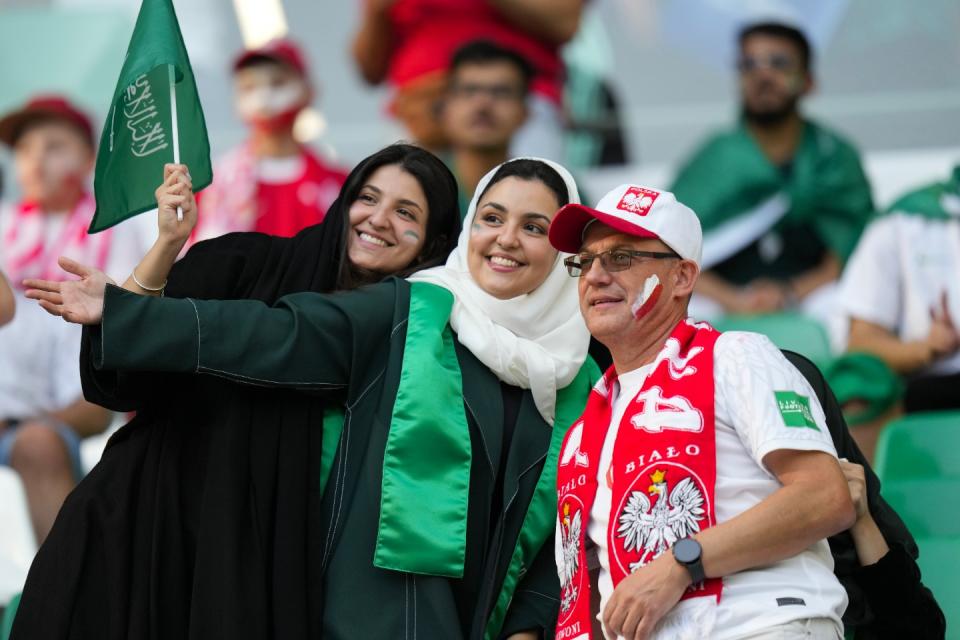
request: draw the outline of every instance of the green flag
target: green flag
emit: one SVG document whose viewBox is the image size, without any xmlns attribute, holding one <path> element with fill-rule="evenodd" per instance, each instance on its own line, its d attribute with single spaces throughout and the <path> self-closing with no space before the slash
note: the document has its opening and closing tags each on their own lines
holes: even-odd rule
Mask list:
<svg viewBox="0 0 960 640">
<path fill-rule="evenodd" d="M 210 184 L 212 177 L 208 136 L 195 82 L 171 0 L 143 0 L 101 137 L 96 164 L 94 184 L 96 211 L 88 233 L 99 232 L 133 216 L 156 207 L 155 189 L 162 183 L 163 164 L 173 162 L 188 164 L 195 192 Z"/>
</svg>

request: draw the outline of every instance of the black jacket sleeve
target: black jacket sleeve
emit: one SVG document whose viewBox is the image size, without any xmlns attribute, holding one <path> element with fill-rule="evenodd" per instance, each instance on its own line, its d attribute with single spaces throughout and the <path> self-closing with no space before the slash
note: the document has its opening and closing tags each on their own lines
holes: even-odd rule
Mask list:
<svg viewBox="0 0 960 640">
<path fill-rule="evenodd" d="M 172 268 L 164 295 L 171 298 L 193 297 L 203 299 L 236 299 L 248 297 L 261 274 L 262 268 L 271 250 L 276 251 L 275 245 L 288 241 L 255 233 L 237 233 L 198 243 Z M 89 401 L 115 411 L 123 412 L 136 411 L 163 384 L 176 384 L 173 376 L 158 374 L 146 374 L 95 369 L 91 355 L 91 340 L 99 334 L 98 327 L 84 327 L 81 341 L 80 360 L 81 379 L 84 397 Z"/>
<path fill-rule="evenodd" d="M 543 639 L 552 639 L 558 615 L 560 587 L 554 555 L 554 536 L 549 536 L 528 571 L 521 579 L 507 612 L 500 638 L 505 638 L 522 631 L 539 631 Z"/>
<path fill-rule="evenodd" d="M 862 591 L 873 615 L 872 621 L 857 629 L 856 638 L 936 640 L 944 638 L 946 625 L 944 616 L 932 594 L 922 583 L 919 568 L 914 560 L 901 545 L 893 544 L 886 555 L 875 564 L 859 568 L 853 573 L 852 578 Z"/>
</svg>

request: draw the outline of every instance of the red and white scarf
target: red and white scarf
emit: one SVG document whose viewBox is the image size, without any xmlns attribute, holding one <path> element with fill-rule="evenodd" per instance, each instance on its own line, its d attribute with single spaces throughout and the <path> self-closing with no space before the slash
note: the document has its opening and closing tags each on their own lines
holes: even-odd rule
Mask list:
<svg viewBox="0 0 960 640">
<path fill-rule="evenodd" d="M 67 274 L 58 266 L 58 257 L 67 256 L 83 264 L 105 270 L 110 250 L 113 230 L 107 230 L 91 236 L 87 232 L 95 210 L 95 201 L 91 195 L 85 194 L 66 217 L 61 220 L 43 211 L 41 207 L 34 203 L 21 202 L 10 210 L 10 219 L 4 221 L 3 246 L 1 252 L 10 282 L 19 288 L 23 279 L 35 278 L 59 281 L 66 280 Z M 52 237 L 48 231 L 51 224 L 60 224 L 60 229 Z"/>
<path fill-rule="evenodd" d="M 613 495 L 607 535 L 608 563 L 614 588 L 633 571 L 667 551 L 675 542 L 716 524 L 714 501 L 716 473 L 714 370 L 713 350 L 719 333 L 708 325 L 687 319 L 678 323 L 655 360 L 650 374 L 623 416 L 615 442 L 610 470 L 604 475 Z M 588 521 L 597 491 L 597 479 L 601 453 L 612 416 L 610 392 L 616 382 L 616 372 L 611 367 L 590 394 L 585 412 L 569 431 L 562 446 L 558 472 L 558 507 L 557 556 L 561 585 L 561 606 L 555 639 L 559 640 L 591 640 L 590 590 L 585 545 Z M 713 596 L 719 602 L 722 586 L 721 579 L 707 579 L 704 583 L 690 586 L 681 599 Z"/>
</svg>

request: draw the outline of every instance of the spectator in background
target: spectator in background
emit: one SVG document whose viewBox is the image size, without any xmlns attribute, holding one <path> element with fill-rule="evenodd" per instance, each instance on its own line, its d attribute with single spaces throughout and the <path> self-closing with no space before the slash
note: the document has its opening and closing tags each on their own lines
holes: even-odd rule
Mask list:
<svg viewBox="0 0 960 640">
<path fill-rule="evenodd" d="M 724 313 L 766 313 L 796 307 L 822 319 L 832 315 L 831 290 L 873 210 L 870 189 L 855 148 L 836 134 L 802 115 L 799 103 L 814 88 L 811 48 L 803 32 L 782 24 L 765 23 L 746 26 L 739 35 L 740 55 L 738 66 L 743 118 L 733 129 L 712 136 L 681 169 L 671 190 L 699 214 L 705 231 L 704 271 L 698 283 L 695 315 L 710 317 Z"/>
<path fill-rule="evenodd" d="M 88 117 L 63 97 L 51 96 L 37 98 L 0 120 L 0 140 L 13 149 L 16 177 L 22 193 L 22 201 L 0 209 L 0 266 L 17 288 L 25 277 L 63 279 L 56 259 L 63 254 L 82 261 L 89 261 L 112 274 L 128 274 L 131 266 L 124 253 L 140 251 L 119 227 L 96 235 L 86 235 L 96 205 L 85 187 L 94 162 L 93 128 Z M 80 333 L 33 309 L 16 290 L 18 311 L 12 322 L 0 329 L 0 464 L 16 469 L 24 484 L 36 537 L 42 542 L 79 473 L 79 440 L 104 430 L 111 419 L 108 411 L 83 400 L 78 369 Z"/>
<path fill-rule="evenodd" d="M 440 114 L 443 131 L 450 144 L 450 166 L 457 179 L 460 192 L 461 215 L 465 214 L 468 203 L 463 199 L 474 192 L 481 178 L 493 168 L 505 162 L 508 158 L 512 139 L 527 117 L 527 100 L 533 69 L 520 54 L 487 41 L 474 41 L 457 50 L 451 61 L 448 86 Z"/>
<path fill-rule="evenodd" d="M 236 59 L 233 66 L 236 110 L 250 129 L 250 136 L 244 143 L 227 153 L 215 166 L 213 183 L 197 197 L 201 218 L 192 240 L 202 240 L 237 231 L 256 231 L 289 238 L 305 227 L 320 223 L 345 181 L 346 171 L 330 166 L 294 138 L 294 124 L 297 117 L 312 101 L 313 93 L 304 57 L 297 45 L 290 40 L 273 40 L 260 48 L 244 51 Z"/>
<path fill-rule="evenodd" d="M 960 165 L 949 178 L 904 195 L 891 206 L 890 213 L 870 224 L 844 272 L 842 287 L 842 309 L 850 318 L 849 349 L 874 353 L 896 372 L 908 376 L 903 408 L 908 411 L 960 408 L 960 324 L 960 243 Z"/>
<path fill-rule="evenodd" d="M 5 325 L 13 319 L 15 311 L 15 302 L 14 295 L 6 278 L 2 271 L 0 271 L 0 326 Z"/>
<path fill-rule="evenodd" d="M 513 154 L 559 158 L 562 151 L 561 109 L 564 68 L 559 52 L 560 46 L 572 38 L 578 29 L 585 0 L 368 0 L 364 0 L 361 23 L 353 41 L 353 56 L 364 79 L 375 86 L 387 80 L 393 92 L 391 109 L 418 143 L 433 149 L 443 149 L 447 142 L 436 116 L 444 94 L 445 74 L 454 52 L 465 43 L 478 39 L 487 39 L 517 51 L 535 68 L 530 105 L 531 116 L 514 143 Z"/>
<path fill-rule="evenodd" d="M 3 272 L 0 270 L 0 326 L 5 325 L 13 319 L 15 311 L 15 300 L 13 292 L 10 287 L 10 284 Z M 3 175 L 0 171 L 0 196 L 2 196 L 3 186 Z"/>
</svg>

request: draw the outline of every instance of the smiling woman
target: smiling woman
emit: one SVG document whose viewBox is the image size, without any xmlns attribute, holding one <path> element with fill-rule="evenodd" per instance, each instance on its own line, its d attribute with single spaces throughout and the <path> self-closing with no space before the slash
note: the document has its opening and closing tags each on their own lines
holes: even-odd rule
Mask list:
<svg viewBox="0 0 960 640">
<path fill-rule="evenodd" d="M 362 187 L 356 199 L 350 206 L 349 213 L 351 232 L 348 239 L 350 261 L 357 267 L 380 273 L 389 273 L 397 271 L 409 264 L 422 248 L 429 214 L 426 197 L 422 187 L 416 178 L 397 165 L 387 165 L 376 170 Z"/>
<path fill-rule="evenodd" d="M 248 387 L 217 378 L 94 369 L 89 329 L 82 349 L 84 393 L 93 401 L 118 411 L 136 411 L 136 417 L 112 437 L 100 462 L 69 497 L 29 574 L 13 638 L 94 637 L 113 640 L 150 637 L 195 640 L 217 637 L 244 639 L 321 637 L 323 594 L 322 548 L 327 530 L 322 510 L 322 478 L 336 456 L 344 396 L 337 394 L 306 394 L 290 389 Z M 155 289 L 168 279 L 166 298 L 229 299 L 264 305 L 292 293 L 341 291 L 444 263 L 461 227 L 455 179 L 438 158 L 419 148 L 398 143 L 373 154 L 355 167 L 323 222 L 286 239 L 257 233 L 234 233 L 194 245 L 183 259 L 173 265 L 196 219 L 185 166 L 173 166 L 160 190 L 160 240 L 135 270 L 140 281 Z M 352 208 L 370 199 L 365 193 L 371 185 L 397 203 L 408 200 L 418 204 L 390 208 L 398 229 L 409 224 L 403 211 L 415 212 L 421 241 L 398 259 L 376 264 L 353 256 L 348 247 L 355 235 Z M 150 294 L 131 279 L 127 284 L 133 293 Z M 184 222 L 177 224 L 176 203 L 184 204 Z M 232 323 L 228 335 L 240 328 Z"/>
<path fill-rule="evenodd" d="M 481 288 L 495 298 L 508 299 L 529 293 L 542 284 L 554 266 L 558 255 L 547 239 L 547 230 L 555 212 L 568 202 L 567 190 L 561 177 L 545 163 L 529 160 L 518 160 L 503 165 L 481 193 L 471 225 L 467 260 L 471 274 Z"/>
<path fill-rule="evenodd" d="M 570 173 L 549 161 L 523 160 L 508 163 L 484 177 L 466 218 L 481 228 L 461 231 L 457 247 L 443 266 L 336 295 L 293 294 L 269 306 L 258 302 L 160 299 L 134 296 L 91 276 L 62 288 L 59 299 L 38 294 L 52 311 L 92 325 L 89 363 L 101 373 L 132 371 L 214 374 L 251 386 L 291 388 L 335 400 L 347 410 L 321 505 L 321 516 L 306 545 L 321 567 L 290 600 L 319 602 L 322 610 L 311 633 L 275 637 L 384 638 L 407 637 L 466 639 L 501 638 L 524 632 L 549 635 L 555 624 L 560 595 L 553 550 L 556 467 L 560 439 L 581 410 L 600 371 L 587 356 L 588 334 L 578 310 L 576 282 L 566 274 L 560 255 L 548 246 L 545 231 L 560 204 L 579 201 Z M 398 197 L 374 171 L 362 184 L 351 206 L 351 248 L 377 258 L 403 250 L 406 231 L 424 232 L 415 194 Z M 230 573 L 251 571 L 241 552 L 210 550 L 235 561 L 222 567 Z M 243 631 L 235 637 L 268 637 Z M 305 507 L 284 503 L 294 514 Z"/>
</svg>

